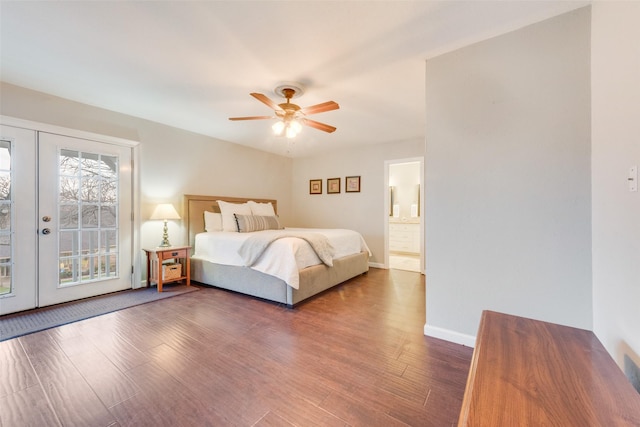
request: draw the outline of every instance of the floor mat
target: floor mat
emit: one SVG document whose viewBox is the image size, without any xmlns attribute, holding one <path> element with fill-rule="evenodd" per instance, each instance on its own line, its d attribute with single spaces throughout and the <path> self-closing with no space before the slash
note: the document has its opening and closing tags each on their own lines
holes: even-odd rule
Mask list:
<svg viewBox="0 0 640 427">
<path fill-rule="evenodd" d="M 134 306 L 191 292 L 200 289 L 195 286 L 188 286 L 181 284 L 168 284 L 163 286 L 163 292 L 159 293 L 155 287 L 123 291 L 33 310 L 7 315 L 0 317 L 0 341 L 7 340 L 31 333 L 36 332 L 104 314 Z"/>
</svg>

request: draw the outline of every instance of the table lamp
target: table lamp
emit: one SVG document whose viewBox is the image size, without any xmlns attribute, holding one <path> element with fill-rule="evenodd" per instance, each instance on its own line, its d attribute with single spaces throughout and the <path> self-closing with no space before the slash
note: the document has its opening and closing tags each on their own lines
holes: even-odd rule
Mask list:
<svg viewBox="0 0 640 427">
<path fill-rule="evenodd" d="M 167 247 L 172 245 L 169 243 L 168 234 L 168 228 L 167 221 L 170 220 L 180 219 L 179 215 L 172 204 L 168 203 L 163 204 L 158 204 L 155 209 L 150 218 L 150 219 L 155 220 L 164 220 L 164 224 L 162 241 L 159 247 Z"/>
</svg>

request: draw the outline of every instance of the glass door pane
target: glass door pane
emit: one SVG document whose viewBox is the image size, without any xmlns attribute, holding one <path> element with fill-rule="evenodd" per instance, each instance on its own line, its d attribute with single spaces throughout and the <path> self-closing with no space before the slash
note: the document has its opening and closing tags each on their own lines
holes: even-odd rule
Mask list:
<svg viewBox="0 0 640 427">
<path fill-rule="evenodd" d="M 11 187 L 12 183 L 11 142 L 6 140 L 0 140 L 0 296 L 13 293 L 12 270 L 12 251 L 13 229 L 12 225 L 13 211 L 13 204 Z"/>
<path fill-rule="evenodd" d="M 113 278 L 118 276 L 118 183 L 118 157 L 73 150 L 61 149 L 58 156 L 59 162 L 59 188 L 58 211 L 60 220 L 59 229 L 59 285 L 67 286 Z"/>
</svg>

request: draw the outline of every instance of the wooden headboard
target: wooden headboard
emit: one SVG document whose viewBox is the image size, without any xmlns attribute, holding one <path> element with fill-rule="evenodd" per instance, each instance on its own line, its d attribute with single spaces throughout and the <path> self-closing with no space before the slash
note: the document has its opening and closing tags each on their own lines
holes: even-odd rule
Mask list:
<svg viewBox="0 0 640 427">
<path fill-rule="evenodd" d="M 232 203 L 244 203 L 251 200 L 260 203 L 272 203 L 275 212 L 277 213 L 277 201 L 272 199 L 244 198 L 220 196 L 188 195 L 186 193 L 183 197 L 183 213 L 185 220 L 185 226 L 188 244 L 193 247 L 195 239 L 195 235 L 204 231 L 204 211 L 219 213 L 220 211 L 217 201 L 220 200 Z"/>
</svg>

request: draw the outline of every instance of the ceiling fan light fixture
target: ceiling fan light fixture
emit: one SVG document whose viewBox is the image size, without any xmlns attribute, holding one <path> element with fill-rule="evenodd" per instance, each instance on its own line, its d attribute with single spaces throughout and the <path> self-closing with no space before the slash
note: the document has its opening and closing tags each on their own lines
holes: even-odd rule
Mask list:
<svg viewBox="0 0 640 427">
<path fill-rule="evenodd" d="M 276 122 L 272 126 L 272 130 L 276 136 L 280 136 L 284 134 L 289 139 L 296 137 L 300 133 L 302 129 L 302 124 L 296 119 L 284 118 Z"/>
<path fill-rule="evenodd" d="M 293 119 L 286 123 L 286 137 L 290 139 L 295 137 L 299 134 L 302 129 L 302 125 L 295 119 Z"/>
<path fill-rule="evenodd" d="M 297 120 L 296 121 L 295 119 L 290 122 L 289 127 L 293 129 L 295 131 L 296 135 L 301 132 L 302 128 L 302 127 L 301 123 Z"/>
<path fill-rule="evenodd" d="M 280 121 L 278 121 L 272 125 L 272 131 L 273 129 L 275 135 L 279 136 L 282 135 L 285 125 L 284 121 L 278 120 Z"/>
<path fill-rule="evenodd" d="M 294 138 L 297 134 L 294 129 L 290 126 L 287 126 L 286 131 L 286 136 L 289 140 L 290 139 Z"/>
</svg>

